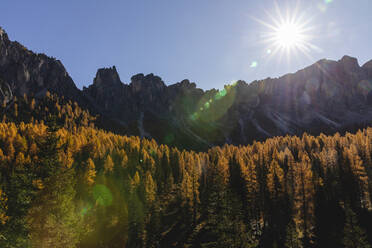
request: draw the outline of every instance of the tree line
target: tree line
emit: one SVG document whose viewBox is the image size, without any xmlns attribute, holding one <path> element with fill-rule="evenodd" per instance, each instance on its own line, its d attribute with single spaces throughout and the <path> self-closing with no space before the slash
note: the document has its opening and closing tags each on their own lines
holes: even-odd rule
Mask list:
<svg viewBox="0 0 372 248">
<path fill-rule="evenodd" d="M 70 112 L 65 105 L 65 115 L 52 114 L 44 116 L 44 122 L 29 118 L 27 123 L 22 122 L 19 115 L 7 114 L 0 126 L 0 247 L 190 247 L 370 247 L 372 236 L 371 216 L 372 170 L 371 152 L 372 128 L 363 129 L 353 134 L 327 136 L 322 134 L 316 137 L 306 134 L 301 137 L 289 136 L 272 138 L 246 146 L 227 145 L 212 148 L 205 152 L 188 151 L 157 144 L 154 140 L 123 136 L 97 129 L 85 122 L 81 123 L 75 116 L 86 115 L 85 120 L 90 120 L 89 114 L 78 110 Z M 56 105 L 56 100 L 50 100 L 49 104 Z M 14 105 L 8 109 L 17 109 Z"/>
</svg>

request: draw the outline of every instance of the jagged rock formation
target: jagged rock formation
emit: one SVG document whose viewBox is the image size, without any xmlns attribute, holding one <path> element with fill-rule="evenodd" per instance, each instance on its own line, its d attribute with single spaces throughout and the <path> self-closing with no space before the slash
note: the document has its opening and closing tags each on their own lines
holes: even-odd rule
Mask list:
<svg viewBox="0 0 372 248">
<path fill-rule="evenodd" d="M 2 79 L 10 85 L 15 94 L 21 95 L 26 94 L 43 95 L 48 90 L 74 98 L 78 97 L 82 93 L 78 89 L 60 61 L 49 57 L 43 54 L 36 54 L 29 50 L 17 42 L 13 42 L 9 40 L 8 36 L 4 30 L 0 28 L 0 75 Z"/>
<path fill-rule="evenodd" d="M 145 77 L 143 74 L 139 74 L 132 77 L 132 83 L 129 85 L 122 84 L 115 67 L 99 69 L 94 80 L 92 85 L 87 88 L 84 87 L 83 91 L 86 96 L 88 96 L 94 106 L 102 112 L 108 113 L 110 115 L 115 118 L 123 120 L 137 119 L 142 111 L 149 109 L 159 110 L 163 105 L 160 101 L 159 96 L 163 94 L 166 86 L 160 78 L 151 74 Z"/>
<path fill-rule="evenodd" d="M 298 135 L 304 132 L 315 133 L 323 132 L 329 133 L 355 126 L 367 125 L 372 119 L 372 66 L 370 61 L 360 68 L 356 59 L 345 55 L 340 61 L 322 60 L 298 72 L 274 79 L 270 78 L 248 84 L 243 81 L 238 81 L 235 85 L 227 86 L 223 91 L 211 90 L 206 92 L 196 88 L 195 84 L 185 80 L 174 85 L 166 86 L 159 77 L 150 74 L 146 76 L 140 74 L 133 77 L 129 85 L 121 83 L 115 68 L 103 69 L 99 70 L 93 84 L 83 90 L 84 94 L 90 98 L 92 102 L 102 107 L 101 111 L 106 113 L 118 120 L 122 121 L 124 125 L 137 122 L 137 127 L 141 127 L 137 134 L 154 137 L 160 142 L 171 143 L 187 143 L 193 146 L 207 146 L 226 143 L 243 144 L 256 140 L 264 139 L 268 137 L 289 134 Z"/>
<path fill-rule="evenodd" d="M 224 143 L 243 144 L 273 136 L 289 134 L 298 135 L 304 132 L 315 134 L 322 132 L 328 133 L 368 125 L 372 120 L 372 60 L 360 67 L 356 58 L 345 56 L 340 61 L 321 60 L 303 70 L 274 79 L 270 78 L 248 84 L 243 81 L 227 86 L 222 90 L 203 91 L 187 80 L 168 86 L 159 77 L 152 74 L 147 75 L 139 74 L 132 77 L 130 84 L 124 84 L 120 79 L 115 67 L 99 69 L 92 85 L 79 91 L 59 60 L 30 52 L 17 42 L 11 42 L 4 31 L 0 29 L 0 78 L 9 83 L 15 94 L 41 94 L 48 90 L 72 99 L 91 110 L 91 112 L 100 114 L 105 121 L 100 126 L 111 131 L 154 138 L 159 142 L 191 149 L 205 149 L 213 145 L 219 145 Z"/>
</svg>

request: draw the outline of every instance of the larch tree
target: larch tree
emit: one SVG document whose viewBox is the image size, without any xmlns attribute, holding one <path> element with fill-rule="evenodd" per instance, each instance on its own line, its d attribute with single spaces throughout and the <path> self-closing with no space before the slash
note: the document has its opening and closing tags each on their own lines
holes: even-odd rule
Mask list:
<svg viewBox="0 0 372 248">
<path fill-rule="evenodd" d="M 296 183 L 295 185 L 294 210 L 294 220 L 298 228 L 302 234 L 305 246 L 310 244 L 313 237 L 313 228 L 314 198 L 315 190 L 313 182 L 313 175 L 311 167 L 311 163 L 309 158 L 307 154 L 302 154 L 301 161 L 294 167 Z"/>
<path fill-rule="evenodd" d="M 105 173 L 109 173 L 112 172 L 114 168 L 114 164 L 112 159 L 110 155 L 107 155 L 107 156 L 104 163 L 104 169 Z"/>
</svg>

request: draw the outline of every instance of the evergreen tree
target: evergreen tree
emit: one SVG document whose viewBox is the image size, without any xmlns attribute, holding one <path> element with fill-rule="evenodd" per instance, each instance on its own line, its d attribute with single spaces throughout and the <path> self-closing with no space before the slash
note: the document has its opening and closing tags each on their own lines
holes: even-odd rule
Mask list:
<svg viewBox="0 0 372 248">
<path fill-rule="evenodd" d="M 58 144 L 59 138 L 56 134 L 55 129 L 49 128 L 48 133 L 43 142 L 39 144 L 40 152 L 38 156 L 39 160 L 37 164 L 40 174 L 43 179 L 43 186 L 37 193 L 33 201 L 27 217 L 30 235 L 31 246 L 44 248 L 51 247 L 66 247 L 71 248 L 75 247 L 79 239 L 79 227 L 80 219 L 78 215 L 73 201 L 75 196 L 74 181 L 74 170 L 63 167 L 59 159 L 60 148 Z"/>
<path fill-rule="evenodd" d="M 112 159 L 110 155 L 109 154 L 106 158 L 104 165 L 104 170 L 107 174 L 107 172 L 112 172 L 114 168 L 114 164 Z"/>
<path fill-rule="evenodd" d="M 89 185 L 93 185 L 95 181 L 96 174 L 95 165 L 92 159 L 90 158 L 89 157 L 86 163 L 86 167 L 85 169 L 84 178 L 85 182 Z"/>
</svg>

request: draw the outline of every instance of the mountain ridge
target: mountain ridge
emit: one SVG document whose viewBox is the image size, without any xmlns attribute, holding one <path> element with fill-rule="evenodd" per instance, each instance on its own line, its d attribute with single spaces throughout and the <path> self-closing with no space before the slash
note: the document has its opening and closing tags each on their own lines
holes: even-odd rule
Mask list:
<svg viewBox="0 0 372 248">
<path fill-rule="evenodd" d="M 365 126 L 372 121 L 372 60 L 360 66 L 357 59 L 346 55 L 337 61 L 322 59 L 311 65 L 294 73 L 289 73 L 277 78 L 268 78 L 247 83 L 240 80 L 219 90 L 214 89 L 206 90 L 198 88 L 196 84 L 186 79 L 174 84 L 166 85 L 159 76 L 139 74 L 133 76 L 128 84 L 122 82 L 115 66 L 98 69 L 92 84 L 79 90 L 60 61 L 41 54 L 36 54 L 28 50 L 16 41 L 10 41 L 5 31 L 0 28 L 0 76 L 8 85 L 15 95 L 28 95 L 43 96 L 48 91 L 69 98 L 90 111 L 115 124 L 102 124 L 102 128 L 123 134 L 152 138 L 161 143 L 189 149 L 204 150 L 214 145 L 229 144 L 245 144 L 270 137 L 289 134 L 298 135 L 307 132 L 312 134 L 329 133 L 348 129 L 353 126 Z"/>
</svg>

